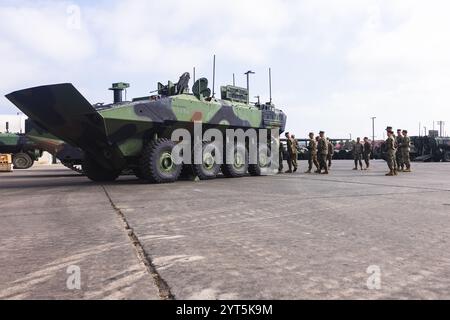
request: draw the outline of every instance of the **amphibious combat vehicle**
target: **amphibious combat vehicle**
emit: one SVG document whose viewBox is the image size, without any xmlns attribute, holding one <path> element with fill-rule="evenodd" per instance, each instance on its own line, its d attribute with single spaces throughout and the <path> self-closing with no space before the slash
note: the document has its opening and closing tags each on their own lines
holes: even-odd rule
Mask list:
<svg viewBox="0 0 450 320">
<path fill-rule="evenodd" d="M 215 98 L 208 86 L 208 79 L 201 78 L 194 82 L 191 94 L 188 86 L 190 78 L 189 73 L 184 73 L 177 83 L 170 82 L 166 85 L 159 83 L 156 94 L 122 102 L 123 91 L 130 86 L 126 83 L 114 83 L 111 89 L 114 93 L 114 102 L 110 104 L 90 104 L 71 83 L 41 86 L 22 90 L 11 93 L 5 96 L 39 126 L 55 136 L 84 152 L 83 171 L 92 181 L 111 181 L 116 179 L 123 170 L 132 170 L 138 178 L 151 182 L 160 183 L 177 181 L 184 165 L 173 161 L 172 151 L 177 142 L 170 139 L 174 130 L 181 128 L 194 132 L 194 123 L 201 123 L 203 131 L 212 128 L 218 129 L 223 132 L 227 129 L 278 129 L 281 133 L 285 129 L 286 115 L 271 103 L 261 104 L 249 104 L 247 89 L 231 86 L 223 86 L 220 91 L 221 99 Z M 263 166 L 267 166 L 267 162 L 258 160 L 256 164 L 248 164 L 248 151 L 245 145 L 239 145 L 234 148 L 234 161 L 222 164 L 206 151 L 211 141 L 201 141 L 204 151 L 202 164 L 189 164 L 195 175 L 202 179 L 211 179 L 216 177 L 220 170 L 226 177 L 238 177 L 246 174 L 259 175 Z"/>
</svg>

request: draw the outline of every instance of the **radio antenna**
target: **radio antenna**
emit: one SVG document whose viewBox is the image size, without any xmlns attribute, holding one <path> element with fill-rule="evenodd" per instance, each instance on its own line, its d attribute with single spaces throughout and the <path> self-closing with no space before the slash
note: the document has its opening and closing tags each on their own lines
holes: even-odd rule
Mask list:
<svg viewBox="0 0 450 320">
<path fill-rule="evenodd" d="M 216 56 L 214 53 L 213 60 L 213 79 L 212 92 L 213 90 L 212 94 L 212 98 L 214 98 L 215 94 L 215 66 Z"/>
<path fill-rule="evenodd" d="M 270 100 L 270 104 L 272 104 L 272 88 L 271 73 L 271 68 L 269 68 L 269 88 Z"/>
<path fill-rule="evenodd" d="M 249 76 L 250 74 L 254 74 L 256 73 L 250 70 L 248 71 L 245 73 L 244 73 L 247 77 L 247 104 L 249 104 Z"/>
<path fill-rule="evenodd" d="M 193 67 L 193 83 L 195 83 L 196 69 L 197 68 Z"/>
<path fill-rule="evenodd" d="M 233 86 L 235 86 L 235 75 L 233 72 Z"/>
</svg>

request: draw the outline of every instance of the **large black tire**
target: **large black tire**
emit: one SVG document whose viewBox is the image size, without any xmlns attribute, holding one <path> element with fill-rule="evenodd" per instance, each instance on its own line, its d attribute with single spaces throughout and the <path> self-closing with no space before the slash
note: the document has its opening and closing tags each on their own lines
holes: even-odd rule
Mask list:
<svg viewBox="0 0 450 320">
<path fill-rule="evenodd" d="M 218 157 L 220 157 L 219 151 L 214 148 L 212 143 L 204 142 L 202 146 L 202 156 L 203 164 L 192 164 L 192 169 L 195 175 L 201 180 L 208 180 L 216 178 L 220 170 L 220 166 L 217 162 Z"/>
<path fill-rule="evenodd" d="M 13 156 L 12 162 L 13 160 L 14 169 L 27 169 L 33 166 L 34 162 L 34 161 L 31 157 L 31 156 L 26 153 L 21 153 L 23 152 L 15 154 Z"/>
<path fill-rule="evenodd" d="M 449 151 L 445 151 L 442 159 L 443 162 L 450 162 L 450 149 Z"/>
<path fill-rule="evenodd" d="M 245 146 L 241 144 L 237 144 L 234 149 L 234 154 L 233 152 L 233 148 L 228 148 L 226 151 L 226 155 L 224 160 L 224 164 L 222 164 L 222 172 L 225 176 L 230 178 L 237 177 L 241 177 L 247 174 L 248 166 L 248 152 Z M 226 164 L 228 158 L 234 160 L 232 164 Z"/>
<path fill-rule="evenodd" d="M 82 170 L 85 175 L 91 180 L 97 182 L 105 182 L 112 181 L 116 180 L 119 176 L 122 170 L 113 170 L 107 169 L 98 164 L 90 155 L 86 154 L 83 160 L 82 166 Z"/>
<path fill-rule="evenodd" d="M 175 182 L 179 178 L 183 164 L 177 164 L 173 161 L 172 150 L 175 145 L 174 141 L 164 138 L 159 139 L 148 143 L 144 146 L 140 160 L 140 170 L 141 178 L 147 181 L 155 183 L 166 183 Z"/>
<path fill-rule="evenodd" d="M 263 145 L 258 148 L 258 163 L 256 164 L 249 164 L 248 167 L 248 171 L 250 175 L 255 176 L 260 176 L 263 174 L 263 170 L 267 169 L 267 170 L 271 167 L 270 151 L 268 147 L 264 145 Z"/>
</svg>

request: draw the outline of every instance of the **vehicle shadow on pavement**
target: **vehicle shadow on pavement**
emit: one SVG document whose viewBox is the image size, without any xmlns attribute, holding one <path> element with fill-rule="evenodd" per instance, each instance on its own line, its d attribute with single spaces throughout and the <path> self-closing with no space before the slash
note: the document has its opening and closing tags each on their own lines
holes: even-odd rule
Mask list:
<svg viewBox="0 0 450 320">
<path fill-rule="evenodd" d="M 45 174 L 43 175 L 16 175 L 18 176 L 11 175 L 6 178 L 11 179 L 25 179 L 44 178 L 62 178 L 67 177 L 65 178 L 80 177 L 84 177 L 84 175 L 78 174 Z"/>
</svg>

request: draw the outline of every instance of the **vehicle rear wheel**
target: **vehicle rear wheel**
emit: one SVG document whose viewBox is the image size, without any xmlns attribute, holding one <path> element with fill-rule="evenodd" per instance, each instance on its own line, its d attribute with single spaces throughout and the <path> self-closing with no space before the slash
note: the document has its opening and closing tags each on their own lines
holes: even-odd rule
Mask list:
<svg viewBox="0 0 450 320">
<path fill-rule="evenodd" d="M 244 176 L 247 172 L 248 168 L 248 152 L 244 144 L 237 144 L 234 149 L 229 147 L 226 151 L 225 163 L 222 166 L 222 173 L 227 177 L 240 177 Z M 230 161 L 232 163 L 226 163 Z"/>
<path fill-rule="evenodd" d="M 248 172 L 253 176 L 260 176 L 271 167 L 271 161 L 270 150 L 267 146 L 263 145 L 258 148 L 258 163 L 256 164 L 249 164 L 248 167 Z"/>
<path fill-rule="evenodd" d="M 216 178 L 216 177 L 220 170 L 220 166 L 217 162 L 218 156 L 220 156 L 219 151 L 215 148 L 213 143 L 209 142 L 204 142 L 202 146 L 202 164 L 193 164 L 192 167 L 194 174 L 201 180 L 207 180 Z"/>
<path fill-rule="evenodd" d="M 34 164 L 34 160 L 31 157 L 31 156 L 26 153 L 18 153 L 13 155 L 13 161 L 14 169 L 26 169 L 30 168 Z"/>
<path fill-rule="evenodd" d="M 450 162 L 450 150 L 448 151 L 446 151 L 443 156 L 443 162 Z"/>
<path fill-rule="evenodd" d="M 141 178 L 150 182 L 159 183 L 167 183 L 174 182 L 179 178 L 183 164 L 176 164 L 171 153 L 176 143 L 168 139 L 164 138 L 159 139 L 148 143 L 143 149 L 140 161 L 140 168 Z"/>
<path fill-rule="evenodd" d="M 121 172 L 121 170 L 113 170 L 107 169 L 102 166 L 95 161 L 92 156 L 86 154 L 83 160 L 82 166 L 82 170 L 85 175 L 91 180 L 97 182 L 102 182 L 113 181 L 117 179 Z"/>
</svg>

